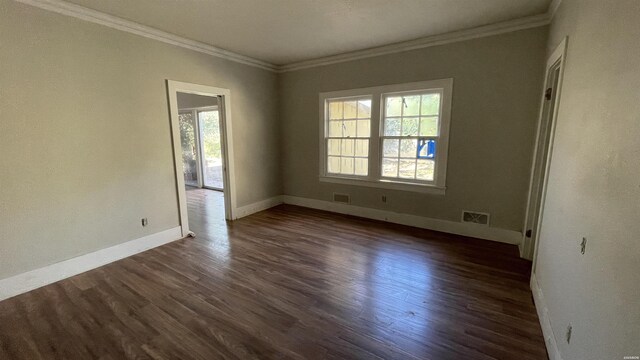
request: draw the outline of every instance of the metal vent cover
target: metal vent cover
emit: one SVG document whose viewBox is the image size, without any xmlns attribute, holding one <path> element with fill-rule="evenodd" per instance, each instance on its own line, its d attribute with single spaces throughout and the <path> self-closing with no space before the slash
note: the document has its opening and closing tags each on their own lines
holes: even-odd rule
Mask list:
<svg viewBox="0 0 640 360">
<path fill-rule="evenodd" d="M 346 194 L 337 193 L 333 193 L 333 201 L 335 202 L 349 204 L 350 202 L 350 195 Z"/>
<path fill-rule="evenodd" d="M 471 211 L 463 211 L 462 214 L 462 222 L 465 223 L 469 223 L 483 225 L 488 226 L 489 224 L 490 218 L 490 214 L 486 213 Z"/>
</svg>

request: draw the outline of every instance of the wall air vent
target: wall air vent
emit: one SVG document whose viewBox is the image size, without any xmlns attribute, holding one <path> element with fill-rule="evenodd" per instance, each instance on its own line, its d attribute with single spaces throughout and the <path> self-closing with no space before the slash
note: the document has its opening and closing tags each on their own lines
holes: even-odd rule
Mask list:
<svg viewBox="0 0 640 360">
<path fill-rule="evenodd" d="M 462 222 L 465 223 L 469 223 L 483 225 L 488 226 L 489 224 L 490 215 L 487 213 L 476 212 L 468 211 L 463 211 L 462 214 Z"/>
<path fill-rule="evenodd" d="M 348 204 L 350 203 L 350 195 L 347 194 L 333 193 L 333 202 Z"/>
</svg>

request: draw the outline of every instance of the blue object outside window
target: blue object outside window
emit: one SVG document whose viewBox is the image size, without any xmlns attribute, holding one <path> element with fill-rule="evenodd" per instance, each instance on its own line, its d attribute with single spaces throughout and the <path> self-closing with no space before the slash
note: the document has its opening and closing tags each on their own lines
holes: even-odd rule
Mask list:
<svg viewBox="0 0 640 360">
<path fill-rule="evenodd" d="M 435 159 L 436 151 L 436 141 L 432 139 L 424 138 L 418 138 L 417 154 L 416 158 L 421 159 Z"/>
</svg>

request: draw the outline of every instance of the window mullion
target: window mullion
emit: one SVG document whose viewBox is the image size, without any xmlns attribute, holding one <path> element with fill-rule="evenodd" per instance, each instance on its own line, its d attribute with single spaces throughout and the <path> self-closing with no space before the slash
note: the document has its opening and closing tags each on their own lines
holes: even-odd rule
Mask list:
<svg viewBox="0 0 640 360">
<path fill-rule="evenodd" d="M 383 111 L 382 108 L 381 93 L 374 93 L 372 96 L 371 117 L 369 149 L 369 179 L 375 181 L 381 179 L 381 171 L 382 153 L 381 149 L 382 121 L 382 115 Z"/>
</svg>

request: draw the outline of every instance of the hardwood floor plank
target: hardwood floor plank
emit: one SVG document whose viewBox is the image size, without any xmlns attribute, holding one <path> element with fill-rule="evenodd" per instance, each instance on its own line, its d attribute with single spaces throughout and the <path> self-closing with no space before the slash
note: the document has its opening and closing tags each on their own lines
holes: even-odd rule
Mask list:
<svg viewBox="0 0 640 360">
<path fill-rule="evenodd" d="M 514 246 L 286 205 L 282 205 L 230 223 L 225 222 L 221 193 L 205 190 L 188 190 L 189 225 L 198 237 L 180 240 L 1 302 L 0 307 L 0 359 L 411 359 L 535 360 L 548 358 L 528 284 L 530 263 L 519 258 Z"/>
</svg>

